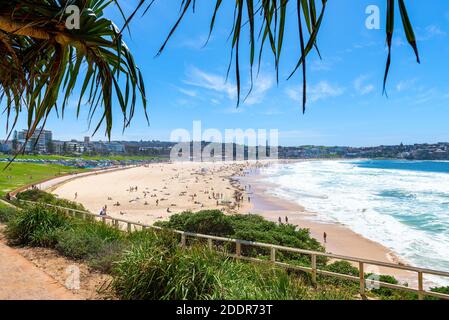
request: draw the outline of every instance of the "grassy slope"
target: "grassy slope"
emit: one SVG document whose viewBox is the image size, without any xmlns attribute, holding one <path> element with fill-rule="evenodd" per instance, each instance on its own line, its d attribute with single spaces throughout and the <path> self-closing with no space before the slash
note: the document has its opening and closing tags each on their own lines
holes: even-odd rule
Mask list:
<svg viewBox="0 0 449 320">
<path fill-rule="evenodd" d="M 4 196 L 6 193 L 28 184 L 39 182 L 39 181 L 68 173 L 79 172 L 85 171 L 85 169 L 81 169 L 68 167 L 59 165 L 47 164 L 16 163 L 11 164 L 11 166 L 5 169 L 7 163 L 0 163 L 0 196 Z"/>
<path fill-rule="evenodd" d="M 75 159 L 94 160 L 114 160 L 118 161 L 135 160 L 149 160 L 154 159 L 159 157 L 151 156 L 128 156 L 120 155 L 98 156 L 89 156 L 85 155 L 79 156 L 73 156 L 51 155 L 18 155 L 16 159 L 21 159 L 44 160 L 71 160 Z M 0 159 L 10 159 L 11 155 L 4 154 L 0 154 Z"/>
</svg>

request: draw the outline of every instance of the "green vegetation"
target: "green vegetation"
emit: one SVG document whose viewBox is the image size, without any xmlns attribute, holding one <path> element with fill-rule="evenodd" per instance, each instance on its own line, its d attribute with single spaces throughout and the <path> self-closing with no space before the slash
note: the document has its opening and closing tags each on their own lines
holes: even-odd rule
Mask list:
<svg viewBox="0 0 449 320">
<path fill-rule="evenodd" d="M 36 189 L 31 189 L 17 194 L 17 199 L 26 201 L 37 202 L 42 202 L 47 204 L 51 204 L 57 206 L 75 209 L 78 210 L 85 210 L 84 206 L 78 203 L 64 199 L 57 198 L 55 195 Z"/>
<path fill-rule="evenodd" d="M 80 160 L 111 161 L 147 161 L 155 159 L 159 159 L 161 157 L 153 156 L 144 156 L 122 155 L 81 155 L 77 156 L 63 155 L 38 155 L 26 154 L 24 155 L 19 155 L 15 158 L 18 160 L 42 160 L 46 161 L 57 160 L 67 160 L 67 161 L 80 159 Z M 0 159 L 12 159 L 13 156 L 8 154 L 0 154 Z"/>
<path fill-rule="evenodd" d="M 50 210 L 44 206 L 33 206 L 19 212 L 15 217 L 9 219 L 6 230 L 6 235 L 14 244 L 21 245 L 26 245 L 50 247 L 57 243 L 56 232 L 67 227 L 68 225 L 68 221 L 62 213 L 56 209 Z"/>
<path fill-rule="evenodd" d="M 179 236 L 168 230 L 145 230 L 127 233 L 92 219 L 84 220 L 80 218 L 66 215 L 62 211 L 46 206 L 24 206 L 20 212 L 4 207 L 0 209 L 0 221 L 7 223 L 6 236 L 12 244 L 48 247 L 53 248 L 66 257 L 83 260 L 92 268 L 101 272 L 111 274 L 113 278 L 111 287 L 120 299 L 309 299 L 358 299 L 358 283 L 333 277 L 319 276 L 317 288 L 311 285 L 309 275 L 299 271 L 288 271 L 269 263 L 259 264 L 239 261 L 226 256 L 223 252 L 210 250 L 202 241 L 189 241 L 187 249 L 179 247 Z M 266 233 L 265 237 L 283 245 L 300 246 L 307 248 L 320 249 L 306 230 L 296 230 L 289 226 L 270 223 L 257 216 L 226 216 L 216 211 L 204 211 L 190 214 L 192 219 L 187 218 L 187 213 L 173 216 L 165 225 L 175 225 L 179 228 L 185 228 L 192 232 L 205 231 L 210 227 L 210 231 L 217 235 L 251 235 L 253 240 L 262 239 L 260 233 Z M 377 299 L 418 299 L 416 294 L 384 288 L 371 290 L 367 295 Z M 343 260 L 330 263 L 322 260 L 320 268 L 333 272 L 358 276 L 358 269 Z M 301 257 L 293 255 L 279 257 L 290 262 L 309 263 Z M 39 193 L 27 193 L 28 198 L 48 199 L 55 201 Z M 393 277 L 381 275 L 379 280 L 391 283 L 398 283 Z M 248 251 L 244 254 L 255 255 L 262 259 L 266 253 Z M 432 291 L 448 293 L 449 288 L 432 288 Z M 216 243 L 223 251 L 235 249 Z M 366 274 L 367 279 L 372 274 Z"/>
<path fill-rule="evenodd" d="M 120 296 L 126 299 L 286 299 L 313 299 L 318 297 L 315 290 L 303 283 L 301 279 L 290 275 L 284 270 L 270 266 L 237 262 L 202 246 L 196 246 L 186 249 L 181 249 L 170 234 L 156 234 L 147 231 L 144 241 L 133 245 L 120 261 L 115 269 L 113 286 Z M 325 298 L 350 299 L 350 296 L 331 287 Z"/>
<path fill-rule="evenodd" d="M 0 223 L 7 223 L 16 216 L 16 211 L 15 209 L 2 204 L 1 202 L 0 204 Z"/>
<path fill-rule="evenodd" d="M 3 196 L 7 193 L 25 185 L 36 183 L 43 180 L 70 173 L 82 172 L 87 170 L 52 164 L 44 164 L 22 163 L 12 163 L 9 167 L 4 170 L 6 163 L 0 165 L 3 166 L 0 170 L 0 196 Z"/>
<path fill-rule="evenodd" d="M 7 224 L 6 234 L 11 243 L 23 245 L 40 246 L 54 248 L 67 257 L 84 260 L 94 269 L 109 273 L 113 276 L 112 287 L 120 298 L 125 299 L 302 299 L 351 299 L 353 295 L 332 286 L 327 286 L 325 290 L 317 290 L 306 283 L 303 279 L 280 268 L 236 261 L 220 253 L 211 251 L 202 244 L 197 244 L 185 249 L 179 248 L 179 240 L 176 235 L 168 231 L 143 230 L 128 234 L 102 223 L 66 216 L 61 212 L 52 208 L 39 206 L 33 207 L 25 206 L 21 212 L 16 212 Z"/>
<path fill-rule="evenodd" d="M 296 229 L 294 225 L 284 224 L 280 225 L 266 220 L 260 216 L 256 215 L 224 215 L 220 210 L 206 210 L 195 213 L 189 212 L 172 215 L 169 221 L 156 223 L 158 226 L 185 231 L 200 233 L 251 241 L 268 243 L 290 247 L 324 252 L 324 249 L 317 240 L 311 237 L 308 229 Z M 278 252 L 277 257 L 278 260 L 297 264 L 310 266 L 310 256 L 285 252 Z M 269 253 L 266 249 L 242 246 L 242 252 L 249 256 L 268 257 Z M 325 265 L 327 260 L 320 256 L 317 260 L 318 265 Z"/>
<path fill-rule="evenodd" d="M 66 160 L 71 158 L 59 155 L 40 155 L 24 154 L 20 154 L 16 156 L 17 161 L 18 160 L 26 160 L 24 159 L 31 160 Z M 14 156 L 10 154 L 0 154 L 0 159 L 4 159 L 4 160 L 8 159 L 12 159 Z"/>
</svg>

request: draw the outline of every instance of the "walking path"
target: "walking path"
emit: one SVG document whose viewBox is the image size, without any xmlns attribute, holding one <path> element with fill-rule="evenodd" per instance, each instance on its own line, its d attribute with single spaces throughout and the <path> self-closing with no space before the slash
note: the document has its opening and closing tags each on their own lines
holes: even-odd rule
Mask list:
<svg viewBox="0 0 449 320">
<path fill-rule="evenodd" d="M 72 300 L 76 299 L 75 295 L 58 283 L 52 278 L 18 253 L 12 248 L 8 246 L 0 238 L 0 300 Z"/>
<path fill-rule="evenodd" d="M 0 225 L 0 300 L 73 300 L 78 299 L 73 293 L 21 255 L 15 249 L 8 246 L 5 242 L 1 233 L 4 226 Z M 75 175 L 68 175 L 42 182 L 38 187 L 42 189 L 48 189 L 74 179 L 84 176 L 106 173 L 107 172 L 127 169 L 129 167 L 124 167 L 118 168 L 118 167 L 88 172 Z M 9 203 L 0 200 L 3 204 L 11 206 Z"/>
</svg>

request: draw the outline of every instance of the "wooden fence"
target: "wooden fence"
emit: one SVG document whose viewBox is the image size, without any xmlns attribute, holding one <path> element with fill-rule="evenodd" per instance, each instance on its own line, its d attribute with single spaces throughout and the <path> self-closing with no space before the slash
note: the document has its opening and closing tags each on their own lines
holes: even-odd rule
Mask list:
<svg viewBox="0 0 449 320">
<path fill-rule="evenodd" d="M 188 238 L 205 239 L 210 249 L 216 248 L 214 242 L 232 243 L 235 244 L 235 253 L 227 255 L 236 259 L 245 260 L 260 263 L 270 263 L 288 269 L 298 270 L 311 274 L 311 278 L 314 285 L 317 285 L 317 275 L 329 276 L 347 280 L 351 280 L 359 283 L 360 294 L 364 297 L 367 290 L 366 285 L 368 281 L 372 286 L 389 288 L 416 293 L 421 301 L 425 296 L 430 296 L 449 300 L 449 295 L 441 293 L 425 290 L 424 285 L 424 275 L 431 275 L 445 277 L 449 277 L 449 272 L 396 264 L 385 262 L 327 253 L 282 246 L 264 243 L 193 233 L 169 229 L 173 232 L 181 236 L 181 246 L 186 247 Z M 414 288 L 403 285 L 387 283 L 377 280 L 365 278 L 366 265 L 370 265 L 408 271 L 416 274 L 417 278 L 418 288 Z M 130 221 L 109 216 L 100 216 L 87 211 L 83 211 L 47 204 L 43 204 L 47 206 L 56 208 L 64 212 L 68 215 L 79 216 L 85 219 L 90 217 L 105 223 L 109 223 L 118 228 L 130 232 L 149 228 L 159 230 L 163 229 L 155 226 Z M 359 272 L 359 276 L 355 276 L 318 269 L 317 264 L 317 257 L 325 257 L 338 260 L 347 261 L 358 265 Z M 276 256 L 278 252 L 287 252 L 308 255 L 311 257 L 311 267 L 300 266 L 277 261 Z M 244 256 L 242 253 L 242 245 L 253 247 L 269 249 L 270 254 L 270 261 Z M 18 200 L 21 202 L 36 205 L 36 202 Z"/>
</svg>

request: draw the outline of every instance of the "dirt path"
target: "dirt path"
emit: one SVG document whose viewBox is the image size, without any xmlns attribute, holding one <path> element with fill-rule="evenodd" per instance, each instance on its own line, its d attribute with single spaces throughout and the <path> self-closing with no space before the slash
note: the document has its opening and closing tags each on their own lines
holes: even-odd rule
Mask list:
<svg viewBox="0 0 449 320">
<path fill-rule="evenodd" d="M 25 258 L 19 254 L 16 250 L 11 248 L 0 240 L 0 300 L 73 300 L 77 297 L 67 289 L 58 283 L 44 272 L 38 268 Z"/>
</svg>

